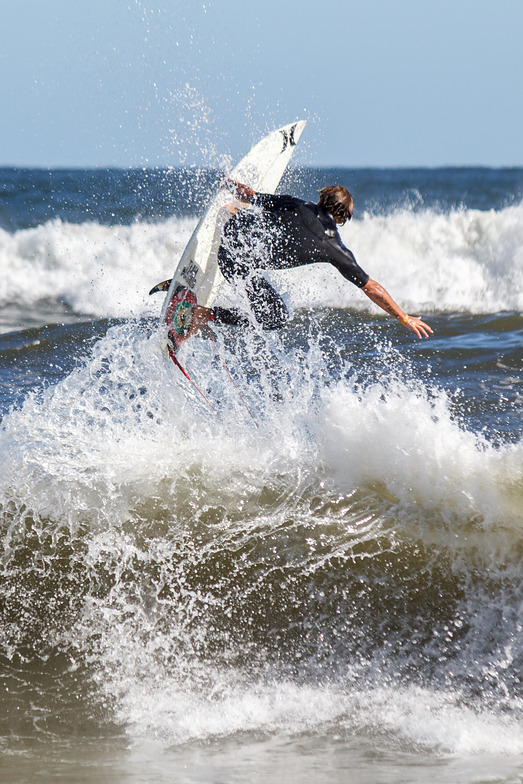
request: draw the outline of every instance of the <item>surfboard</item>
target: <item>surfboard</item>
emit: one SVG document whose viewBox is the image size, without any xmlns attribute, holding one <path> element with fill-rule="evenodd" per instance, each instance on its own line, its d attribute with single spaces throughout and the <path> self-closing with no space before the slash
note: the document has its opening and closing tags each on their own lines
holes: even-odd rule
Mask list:
<svg viewBox="0 0 523 784">
<path fill-rule="evenodd" d="M 162 346 L 173 359 L 179 348 L 192 333 L 191 325 L 196 306 L 211 306 L 224 279 L 219 268 L 217 257 L 224 225 L 230 215 L 224 207 L 235 199 L 223 188 L 214 195 L 197 225 L 181 257 L 169 286 L 163 305 L 160 317 L 162 332 Z M 274 193 L 283 175 L 305 126 L 306 121 L 299 121 L 284 126 L 270 133 L 253 146 L 234 168 L 229 177 L 258 191 L 266 193 Z"/>
</svg>

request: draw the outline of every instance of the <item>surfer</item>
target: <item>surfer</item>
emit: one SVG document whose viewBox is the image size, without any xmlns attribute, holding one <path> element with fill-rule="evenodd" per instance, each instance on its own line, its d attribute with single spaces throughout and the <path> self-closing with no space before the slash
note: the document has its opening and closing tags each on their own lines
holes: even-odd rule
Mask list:
<svg viewBox="0 0 523 784">
<path fill-rule="evenodd" d="M 224 208 L 230 215 L 224 227 L 218 254 L 218 262 L 225 279 L 232 283 L 243 281 L 250 308 L 257 322 L 266 330 L 281 329 L 288 320 L 289 314 L 284 301 L 261 273 L 265 270 L 283 270 L 313 263 L 329 262 L 349 281 L 360 288 L 373 302 L 420 338 L 429 336 L 434 331 L 417 316 L 410 316 L 399 307 L 383 286 L 371 278 L 358 264 L 352 252 L 343 244 L 337 228 L 350 220 L 353 213 L 353 197 L 343 185 L 323 187 L 317 204 L 286 195 L 275 195 L 256 192 L 248 186 L 227 178 L 223 184 L 235 199 Z M 242 310 L 216 306 L 212 308 L 197 306 L 194 310 L 194 331 L 210 320 L 223 324 L 247 326 L 250 320 Z M 149 292 L 168 289 L 170 281 L 164 281 Z"/>
<path fill-rule="evenodd" d="M 433 331 L 420 317 L 410 316 L 397 305 L 385 288 L 363 271 L 350 250 L 342 243 L 337 227 L 351 219 L 353 212 L 353 199 L 349 191 L 341 185 L 329 186 L 321 189 L 318 203 L 307 202 L 288 195 L 275 195 L 258 193 L 248 186 L 227 179 L 225 185 L 236 199 L 226 207 L 231 216 L 224 228 L 218 255 L 218 261 L 224 277 L 232 283 L 241 279 L 245 281 L 245 290 L 254 316 L 263 329 L 280 329 L 289 318 L 286 304 L 261 273 L 262 270 L 281 270 L 318 262 L 329 262 L 348 280 L 360 288 L 378 306 L 416 334 L 420 338 L 429 336 Z M 217 323 L 244 324 L 247 318 L 240 311 L 215 307 L 207 315 Z"/>
</svg>

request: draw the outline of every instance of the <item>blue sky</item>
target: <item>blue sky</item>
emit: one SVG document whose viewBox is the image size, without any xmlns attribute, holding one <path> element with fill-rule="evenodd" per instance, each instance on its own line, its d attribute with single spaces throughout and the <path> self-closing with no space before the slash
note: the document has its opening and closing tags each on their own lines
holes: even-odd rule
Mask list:
<svg viewBox="0 0 523 784">
<path fill-rule="evenodd" d="M 298 118 L 310 120 L 296 159 L 299 164 L 325 166 L 425 166 L 458 165 L 523 166 L 523 0 L 340 0 L 333 4 L 307 0 L 152 0 L 0 0 L 0 165 L 31 166 L 106 166 L 221 165 L 228 157 L 234 161 L 268 130 Z"/>
</svg>

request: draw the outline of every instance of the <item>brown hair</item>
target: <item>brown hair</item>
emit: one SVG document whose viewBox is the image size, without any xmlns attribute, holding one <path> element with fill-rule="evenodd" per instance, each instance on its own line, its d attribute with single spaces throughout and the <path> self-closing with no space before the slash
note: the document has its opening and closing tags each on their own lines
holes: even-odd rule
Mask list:
<svg viewBox="0 0 523 784">
<path fill-rule="evenodd" d="M 319 204 L 320 208 L 329 213 L 333 216 L 337 223 L 343 223 L 347 220 L 351 219 L 353 212 L 353 198 L 350 192 L 344 186 L 338 185 L 325 187 L 318 191 L 320 195 Z"/>
</svg>

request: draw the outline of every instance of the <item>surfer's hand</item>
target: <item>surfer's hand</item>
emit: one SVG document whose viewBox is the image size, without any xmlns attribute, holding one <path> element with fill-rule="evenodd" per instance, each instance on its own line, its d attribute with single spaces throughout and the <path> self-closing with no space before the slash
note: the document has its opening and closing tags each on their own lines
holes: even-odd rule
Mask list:
<svg viewBox="0 0 523 784">
<path fill-rule="evenodd" d="M 238 182 L 228 177 L 225 177 L 222 187 L 224 187 L 236 196 L 240 200 L 249 204 L 252 203 L 255 196 L 255 191 L 251 187 Z"/>
<path fill-rule="evenodd" d="M 376 304 L 388 314 L 397 318 L 402 325 L 412 330 L 419 338 L 426 337 L 433 333 L 432 329 L 422 321 L 420 317 L 412 317 L 405 313 L 394 301 L 390 295 L 383 286 L 376 281 L 369 278 L 366 284 L 362 287 L 362 291 Z"/>
<path fill-rule="evenodd" d="M 240 206 L 238 202 L 231 202 L 225 205 L 224 204 L 223 210 L 231 215 L 236 215 L 240 208 Z"/>
<path fill-rule="evenodd" d="M 420 317 L 413 317 L 406 314 L 401 318 L 399 319 L 400 323 L 413 331 L 420 339 L 424 337 L 429 337 L 430 334 L 433 334 L 433 331 L 429 325 L 422 321 Z"/>
</svg>

